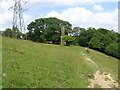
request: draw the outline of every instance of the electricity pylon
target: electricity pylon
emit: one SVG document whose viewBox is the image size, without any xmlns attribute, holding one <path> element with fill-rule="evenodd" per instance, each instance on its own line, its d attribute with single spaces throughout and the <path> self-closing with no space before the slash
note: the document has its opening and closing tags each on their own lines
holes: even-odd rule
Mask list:
<svg viewBox="0 0 120 90">
<path fill-rule="evenodd" d="M 14 0 L 14 2 L 15 2 L 13 7 L 12 7 L 9 9 L 13 8 L 14 11 L 13 16 L 13 23 L 12 27 L 13 29 L 16 28 L 17 29 L 22 33 L 23 32 L 24 34 L 26 30 L 24 22 L 23 13 L 25 11 L 22 7 L 22 3 L 21 0 Z M 25 3 L 26 3 L 26 2 L 25 1 Z"/>
</svg>

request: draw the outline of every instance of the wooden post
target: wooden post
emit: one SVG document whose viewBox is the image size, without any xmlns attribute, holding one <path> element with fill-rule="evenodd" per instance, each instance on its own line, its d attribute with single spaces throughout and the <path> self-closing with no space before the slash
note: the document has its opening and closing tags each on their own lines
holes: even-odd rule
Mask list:
<svg viewBox="0 0 120 90">
<path fill-rule="evenodd" d="M 61 26 L 61 45 L 66 45 L 66 42 L 64 42 L 63 37 L 65 34 L 65 30 L 64 26 Z"/>
</svg>

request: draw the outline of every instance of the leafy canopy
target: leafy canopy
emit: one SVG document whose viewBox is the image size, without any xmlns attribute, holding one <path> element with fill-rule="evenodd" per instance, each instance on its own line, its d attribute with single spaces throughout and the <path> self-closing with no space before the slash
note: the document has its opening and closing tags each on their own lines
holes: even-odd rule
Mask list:
<svg viewBox="0 0 120 90">
<path fill-rule="evenodd" d="M 27 35 L 28 33 L 28 39 L 38 42 L 43 42 L 52 41 L 52 43 L 60 42 L 61 30 L 61 26 L 62 24 L 65 28 L 65 34 L 67 35 L 72 32 L 72 26 L 69 22 L 58 19 L 54 17 L 49 17 L 51 18 L 43 18 L 37 19 L 33 22 L 31 22 L 28 26 L 29 33 L 28 31 Z"/>
</svg>

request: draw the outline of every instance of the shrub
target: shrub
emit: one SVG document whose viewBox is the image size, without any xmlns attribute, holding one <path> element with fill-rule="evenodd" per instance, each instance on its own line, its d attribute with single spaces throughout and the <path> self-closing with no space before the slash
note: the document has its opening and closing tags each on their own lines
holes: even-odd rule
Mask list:
<svg viewBox="0 0 120 90">
<path fill-rule="evenodd" d="M 108 54 L 115 57 L 120 58 L 119 51 L 119 50 L 118 46 L 119 48 L 118 43 L 112 43 L 114 44 L 110 44 L 106 47 L 105 51 L 107 55 Z"/>
<path fill-rule="evenodd" d="M 64 37 L 63 35 L 63 39 L 66 43 L 66 45 L 69 45 L 67 46 L 75 44 L 75 38 L 72 36 L 65 35 Z"/>
</svg>

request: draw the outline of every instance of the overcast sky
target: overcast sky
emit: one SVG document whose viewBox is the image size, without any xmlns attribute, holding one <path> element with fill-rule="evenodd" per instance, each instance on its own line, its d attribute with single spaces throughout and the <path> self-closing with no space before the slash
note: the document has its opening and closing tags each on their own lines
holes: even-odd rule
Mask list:
<svg viewBox="0 0 120 90">
<path fill-rule="evenodd" d="M 73 27 L 77 26 L 87 28 L 87 27 L 104 28 L 116 31 L 117 33 L 118 31 L 118 1 L 120 0 L 24 0 L 29 2 L 25 4 L 23 4 L 23 8 L 25 9 L 27 8 L 28 10 L 24 12 L 24 17 L 26 26 L 32 21 L 33 21 L 38 18 L 55 17 L 56 17 L 63 20 L 68 21 L 73 25 Z M 8 10 L 10 7 L 14 5 L 14 0 L 0 0 L 0 30 L 4 30 L 6 28 L 11 28 L 12 26 L 13 12 L 12 8 L 11 10 Z"/>
</svg>

